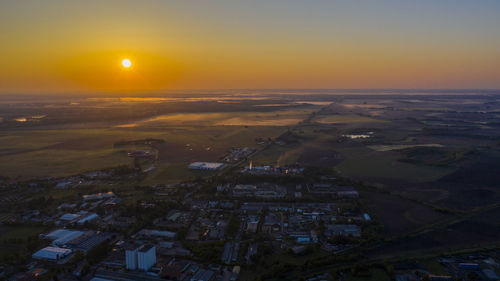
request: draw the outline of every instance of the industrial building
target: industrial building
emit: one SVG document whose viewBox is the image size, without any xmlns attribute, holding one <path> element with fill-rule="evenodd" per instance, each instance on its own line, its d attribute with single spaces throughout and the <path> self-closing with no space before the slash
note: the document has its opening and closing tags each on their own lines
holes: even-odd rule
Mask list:
<svg viewBox="0 0 500 281">
<path fill-rule="evenodd" d="M 70 248 L 76 251 L 80 251 L 86 254 L 91 250 L 101 244 L 107 241 L 111 241 L 113 235 L 109 233 L 91 231 L 87 231 L 82 235 L 66 243 L 66 247 Z"/>
<path fill-rule="evenodd" d="M 55 246 L 63 246 L 72 240 L 76 239 L 84 234 L 84 232 L 80 231 L 63 229 L 59 229 L 53 231 L 45 236 L 46 239 L 53 240 L 52 244 Z"/>
<path fill-rule="evenodd" d="M 66 224 L 79 223 L 77 224 L 82 225 L 86 222 L 90 222 L 98 218 L 98 215 L 94 213 L 90 213 L 86 211 L 81 211 L 77 213 L 67 213 L 61 216 L 56 224 Z"/>
<path fill-rule="evenodd" d="M 198 170 L 209 170 L 214 171 L 222 168 L 226 165 L 224 163 L 208 162 L 192 162 L 188 167 L 189 169 Z"/>
<path fill-rule="evenodd" d="M 72 253 L 72 250 L 70 249 L 61 248 L 57 247 L 53 247 L 49 246 L 42 249 L 36 252 L 32 255 L 32 258 L 36 259 L 53 261 L 57 261 L 61 259 L 66 257 Z"/>
<path fill-rule="evenodd" d="M 109 233 L 92 231 L 83 231 L 64 229 L 57 229 L 45 235 L 41 235 L 41 237 L 52 241 L 52 245 L 55 247 L 62 247 L 71 249 L 74 251 L 81 251 L 84 253 L 86 253 L 94 248 L 99 245 L 107 241 L 112 241 L 113 235 Z"/>
<path fill-rule="evenodd" d="M 141 270 L 146 271 L 150 270 L 152 266 L 156 264 L 156 247 L 151 245 L 141 245 L 143 246 L 135 247 L 133 246 L 126 250 L 126 268 L 129 270 L 137 270 L 137 269 Z"/>
<path fill-rule="evenodd" d="M 98 218 L 99 216 L 97 214 L 93 213 L 90 214 L 82 218 L 77 221 L 77 224 L 82 225 L 86 223 L 86 222 L 90 222 Z"/>
</svg>

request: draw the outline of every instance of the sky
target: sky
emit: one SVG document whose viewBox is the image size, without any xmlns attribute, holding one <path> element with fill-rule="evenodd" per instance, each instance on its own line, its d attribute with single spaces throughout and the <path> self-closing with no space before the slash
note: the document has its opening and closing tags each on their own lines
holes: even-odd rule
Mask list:
<svg viewBox="0 0 500 281">
<path fill-rule="evenodd" d="M 440 0 L 366 0 L 360 1 L 308 0 L 181 0 L 136 0 L 0 0 L 0 93 L 143 92 L 182 89 L 333 88 L 337 89 L 362 88 L 453 88 L 500 89 L 500 1 Z M 121 60 L 129 58 L 133 65 L 129 68 L 122 67 Z"/>
</svg>

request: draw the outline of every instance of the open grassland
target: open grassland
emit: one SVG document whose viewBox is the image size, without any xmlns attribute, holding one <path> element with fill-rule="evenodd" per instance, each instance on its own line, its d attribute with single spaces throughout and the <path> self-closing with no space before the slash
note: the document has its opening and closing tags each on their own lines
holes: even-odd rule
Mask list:
<svg viewBox="0 0 500 281">
<path fill-rule="evenodd" d="M 263 126 L 249 127 L 239 126 L 191 127 L 172 127 L 160 129 L 154 128 L 95 129 L 15 131 L 8 135 L 0 136 L 0 176 L 16 177 L 21 176 L 25 178 L 52 176 L 56 177 L 65 176 L 122 165 L 131 165 L 133 161 L 126 154 L 126 150 L 134 149 L 130 147 L 113 148 L 113 144 L 119 141 L 128 141 L 148 138 L 163 139 L 166 143 L 159 146 L 159 158 L 156 164 L 158 169 L 152 174 L 152 178 L 177 180 L 195 177 L 197 175 L 185 171 L 188 163 L 195 161 L 217 161 L 232 147 L 256 147 L 255 138 L 275 138 L 283 132 L 285 128 L 273 126 L 269 127 Z M 161 170 L 167 173 L 160 176 Z"/>
<path fill-rule="evenodd" d="M 132 161 L 123 153 L 109 149 L 102 148 L 97 150 L 87 151 L 61 150 L 45 149 L 37 151 L 7 156 L 0 157 L 0 172 L 2 176 L 19 177 L 26 177 L 67 176 L 87 171 L 97 170 L 122 165 L 128 165 Z"/>
<path fill-rule="evenodd" d="M 38 235 L 47 231 L 49 227 L 43 226 L 0 226 L 0 263 L 13 257 L 24 255 L 29 250 L 25 248 L 29 237 L 37 237 Z"/>
<path fill-rule="evenodd" d="M 28 238 L 30 236 L 37 236 L 47 230 L 47 226 L 0 226 L 0 241 L 3 241 L 11 239 L 20 239 L 18 238 L 24 239 Z"/>
<path fill-rule="evenodd" d="M 454 171 L 454 168 L 446 167 L 438 167 L 422 165 L 417 165 L 398 161 L 399 157 L 399 153 L 388 151 L 380 152 L 364 147 L 345 147 L 339 146 L 337 149 L 346 159 L 336 166 L 336 169 L 344 175 L 363 178 L 376 178 L 399 179 L 413 182 L 434 181 Z"/>
<path fill-rule="evenodd" d="M 278 273 L 282 276 L 276 276 L 277 272 L 273 272 L 274 269 L 279 266 L 283 266 L 284 264 L 291 265 L 295 269 L 302 267 L 308 268 L 306 263 L 308 260 L 315 259 L 325 258 L 331 255 L 329 253 L 321 250 L 316 249 L 311 252 L 307 254 L 303 255 L 295 255 L 282 253 L 278 254 L 268 255 L 264 257 L 265 261 L 260 262 L 252 267 L 252 271 L 247 268 L 243 269 L 243 273 L 240 277 L 242 281 L 259 280 L 262 274 L 268 276 L 266 277 L 272 276 L 273 278 L 268 280 L 299 280 L 300 276 L 296 276 L 292 279 L 285 279 L 284 275 L 291 272 L 287 271 Z M 258 251 L 262 250 L 260 247 Z M 294 274 L 300 272 L 293 272 Z"/>
<path fill-rule="evenodd" d="M 178 134 L 173 138 L 164 138 L 166 143 L 159 146 L 159 159 L 155 164 L 156 168 L 147 176 L 143 183 L 151 185 L 159 183 L 168 183 L 185 180 L 190 180 L 215 173 L 216 172 L 198 171 L 193 171 L 186 168 L 190 162 L 201 161 L 220 161 L 231 147 L 250 147 L 259 148 L 255 141 L 256 138 L 275 138 L 282 134 L 285 129 L 280 127 L 227 127 L 219 126 L 217 127 L 211 127 L 192 129 L 184 129 L 183 133 Z"/>
<path fill-rule="evenodd" d="M 367 190 L 363 190 L 361 194 L 366 205 L 373 215 L 375 219 L 383 225 L 383 232 L 385 236 L 389 237 L 404 235 L 426 225 L 445 220 L 451 218 L 451 215 L 441 213 L 428 206 L 422 205 L 399 196 L 395 195 Z"/>
</svg>

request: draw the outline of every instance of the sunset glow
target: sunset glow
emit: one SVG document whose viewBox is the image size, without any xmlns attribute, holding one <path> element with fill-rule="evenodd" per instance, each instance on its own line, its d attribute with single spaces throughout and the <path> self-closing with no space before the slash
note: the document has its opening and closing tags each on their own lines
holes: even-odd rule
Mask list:
<svg viewBox="0 0 500 281">
<path fill-rule="evenodd" d="M 0 92 L 130 91 L 186 89 L 285 88 L 500 88 L 500 74 L 500 1 L 389 1 L 383 5 L 377 1 L 352 5 L 350 1 L 258 1 L 252 4 L 245 1 L 163 1 L 150 5 L 134 1 L 83 1 L 70 4 L 61 0 L 43 1 L 8 1 L 0 3 Z M 123 71 L 130 64 L 121 61 L 132 55 L 134 62 L 129 62 L 134 71 Z M 116 61 L 123 63 L 116 68 Z"/>
</svg>

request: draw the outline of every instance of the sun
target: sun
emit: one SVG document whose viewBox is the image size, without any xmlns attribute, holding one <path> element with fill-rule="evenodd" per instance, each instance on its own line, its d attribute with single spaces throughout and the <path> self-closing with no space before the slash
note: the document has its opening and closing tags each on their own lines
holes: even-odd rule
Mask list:
<svg viewBox="0 0 500 281">
<path fill-rule="evenodd" d="M 123 67 L 128 68 L 131 66 L 131 61 L 128 59 L 123 59 L 122 62 Z"/>
</svg>

